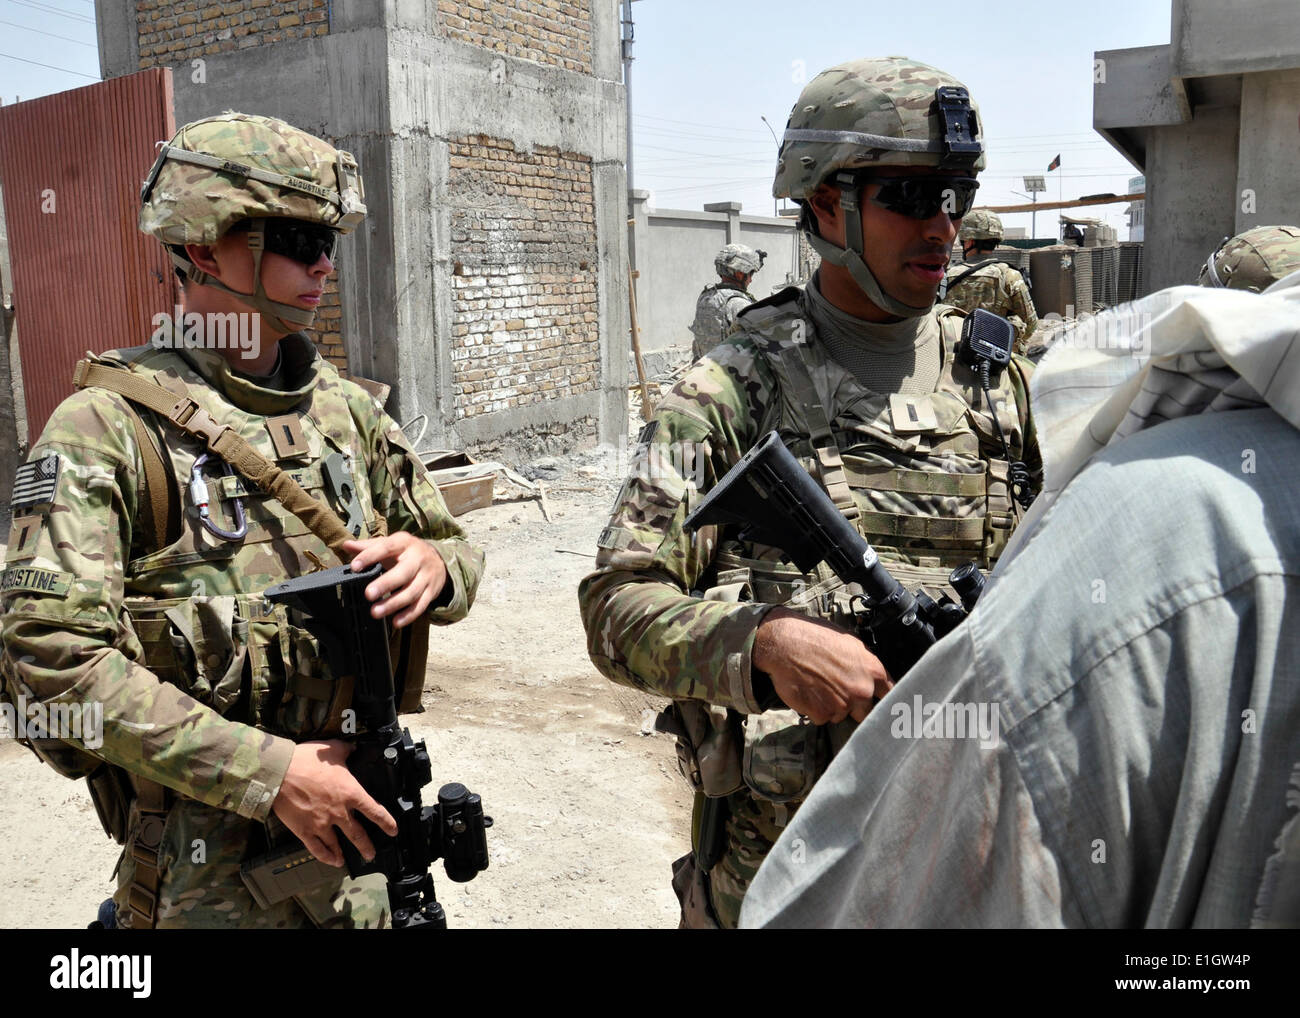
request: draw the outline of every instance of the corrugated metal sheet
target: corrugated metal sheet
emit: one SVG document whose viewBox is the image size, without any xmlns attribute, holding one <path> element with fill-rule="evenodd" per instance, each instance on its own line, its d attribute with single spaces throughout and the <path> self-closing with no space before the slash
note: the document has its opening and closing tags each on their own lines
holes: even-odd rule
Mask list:
<svg viewBox="0 0 1300 1018">
<path fill-rule="evenodd" d="M 155 143 L 174 134 L 171 69 L 159 68 L 30 101 L 0 108 L 0 185 L 3 189 L 12 267 L 16 325 L 22 361 L 29 428 L 33 443 L 54 407 L 72 391 L 71 374 L 76 361 L 88 350 L 99 351 L 147 342 L 155 313 L 173 308 L 178 294 L 175 276 L 160 244 L 138 231 L 139 188 L 155 156 Z"/>
</svg>

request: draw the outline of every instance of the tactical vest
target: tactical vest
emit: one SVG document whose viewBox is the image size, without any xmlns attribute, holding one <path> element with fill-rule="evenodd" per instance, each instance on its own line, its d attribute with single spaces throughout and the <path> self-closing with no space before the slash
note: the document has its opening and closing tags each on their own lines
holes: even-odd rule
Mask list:
<svg viewBox="0 0 1300 1018">
<path fill-rule="evenodd" d="M 123 609 L 138 647 L 129 639 L 123 652 L 224 716 L 297 741 L 341 736 L 352 689 L 330 675 L 318 642 L 306 631 L 295 611 L 262 600 L 265 588 L 330 564 L 334 556 L 325 542 L 279 500 L 212 457 L 195 472 L 196 462 L 208 451 L 203 440 L 182 433 L 145 411 L 174 490 L 183 494 L 179 534 L 157 549 L 135 549 L 125 568 Z M 303 387 L 303 399 L 288 410 L 264 415 L 239 408 L 204 381 L 179 353 L 142 348 L 99 360 L 153 380 L 235 431 L 255 451 L 287 473 L 308 494 L 334 510 L 347 529 L 363 539 L 387 530 L 371 501 L 368 465 L 351 407 L 335 367 L 320 359 L 315 383 Z M 239 530 L 238 501 L 247 533 L 235 540 L 218 536 L 200 520 L 199 493 L 206 497 L 210 524 L 228 533 Z M 417 709 L 421 681 L 407 684 L 402 709 Z"/>
<path fill-rule="evenodd" d="M 351 703 L 351 682 L 332 676 L 320 646 L 295 610 L 263 600 L 265 588 L 330 564 L 334 554 L 324 539 L 269 492 L 240 476 L 211 453 L 202 437 L 182 432 L 159 415 L 124 399 L 141 452 L 132 545 L 123 569 L 121 652 L 223 716 L 296 741 L 353 734 L 356 730 L 344 713 Z M 370 400 L 360 392 L 347 393 L 333 365 L 319 359 L 308 383 L 294 393 L 268 393 L 286 407 L 265 415 L 242 409 L 223 397 L 181 353 L 146 346 L 90 357 L 91 365 L 163 386 L 192 421 L 205 412 L 214 423 L 230 427 L 249 447 L 295 480 L 325 517 L 337 513 L 331 522 L 361 538 L 385 534 L 387 525 L 372 503 L 367 462 L 350 400 Z M 130 799 L 147 793 L 123 772 L 76 747 L 49 738 L 32 744 L 36 754 L 68 777 L 89 777 L 93 799 L 107 832 L 121 844 L 125 839 Z M 429 631 L 426 619 L 392 632 L 390 648 L 400 713 L 419 711 Z M 160 483 L 169 490 L 173 507 L 162 525 L 149 525 L 150 486 Z M 201 520 L 199 506 L 204 501 L 211 525 L 232 534 L 247 528 L 237 540 L 216 536 Z M 406 492 L 389 455 L 384 458 L 396 498 Z M 119 393 L 118 380 L 98 373 L 101 386 Z M 165 797 L 157 787 L 151 791 L 160 806 Z M 85 361 L 77 372 L 84 385 Z M 194 471 L 205 452 L 211 457 Z"/>
<path fill-rule="evenodd" d="M 946 584 L 950 569 L 973 559 L 987 570 L 1003 550 L 1017 519 L 1009 482 L 1009 468 L 976 374 L 955 359 L 964 313 L 953 308 L 938 308 L 944 362 L 934 392 L 923 396 L 873 393 L 825 354 L 811 322 L 777 300 L 745 310 L 740 325 L 775 379 L 776 389 L 758 433 L 774 429 L 909 591 L 923 585 L 932 596 L 957 594 Z M 775 710 L 745 718 L 737 735 L 743 781 L 757 797 L 775 803 L 800 802 L 857 725 L 851 719 L 836 725 L 814 726 L 790 710 Z M 716 579 L 706 598 L 785 605 L 810 616 L 845 623 L 850 616 L 853 595 L 824 564 L 808 575 L 785 561 L 780 549 L 724 539 L 715 557 Z M 1013 458 L 1024 458 L 1024 424 L 1014 396 L 1010 366 L 989 389 Z M 720 794 L 725 786 L 739 787 L 731 767 L 703 777 L 707 794 Z"/>
<path fill-rule="evenodd" d="M 725 311 L 729 301 L 739 296 L 752 303 L 754 298 L 746 291 L 730 283 L 720 282 L 704 288 L 697 300 L 695 317 L 690 328 L 695 338 L 693 349 L 698 357 L 725 338 L 729 329 Z"/>
</svg>

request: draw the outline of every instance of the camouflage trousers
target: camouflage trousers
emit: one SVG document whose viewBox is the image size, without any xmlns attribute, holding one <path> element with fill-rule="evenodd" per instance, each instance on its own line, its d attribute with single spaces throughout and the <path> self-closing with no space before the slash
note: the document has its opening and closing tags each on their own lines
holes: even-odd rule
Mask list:
<svg viewBox="0 0 1300 1018">
<path fill-rule="evenodd" d="M 720 859 L 706 877 L 698 871 L 694 855 L 685 857 L 674 864 L 674 887 L 682 904 L 682 928 L 714 928 L 735 929 L 738 925 L 742 900 L 757 871 L 796 809 L 797 803 L 778 804 L 757 798 L 746 788 L 727 797 L 729 816 L 726 826 L 726 846 Z"/>
<path fill-rule="evenodd" d="M 371 875 L 353 881 L 342 868 L 339 877 L 265 910 L 259 907 L 240 878 L 240 865 L 246 858 L 264 851 L 263 824 L 189 800 L 178 800 L 168 811 L 159 852 L 159 887 L 156 928 L 268 928 L 291 929 L 330 928 L 380 928 L 388 926 L 389 907 L 383 875 Z M 128 929 L 134 917 L 127 907 L 127 895 L 137 867 L 128 845 L 118 864 L 118 888 L 114 896 L 118 923 Z"/>
</svg>

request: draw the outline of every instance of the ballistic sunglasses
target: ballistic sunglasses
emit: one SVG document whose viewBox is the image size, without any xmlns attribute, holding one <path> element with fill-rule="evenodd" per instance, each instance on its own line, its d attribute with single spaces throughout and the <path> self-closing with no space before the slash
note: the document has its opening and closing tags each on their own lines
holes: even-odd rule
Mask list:
<svg viewBox="0 0 1300 1018">
<path fill-rule="evenodd" d="M 979 182 L 971 177 L 925 176 L 882 177 L 865 176 L 857 178 L 858 187 L 873 182 L 881 184 L 879 191 L 869 200 L 889 211 L 917 220 L 929 220 L 942 211 L 947 213 L 953 221 L 964 217 L 972 208 Z"/>
<path fill-rule="evenodd" d="M 264 250 L 292 259 L 308 266 L 314 265 L 323 254 L 333 261 L 339 232 L 327 226 L 286 218 L 269 218 L 264 221 Z M 251 228 L 252 220 L 244 220 L 231 227 L 230 232 L 246 232 Z"/>
</svg>

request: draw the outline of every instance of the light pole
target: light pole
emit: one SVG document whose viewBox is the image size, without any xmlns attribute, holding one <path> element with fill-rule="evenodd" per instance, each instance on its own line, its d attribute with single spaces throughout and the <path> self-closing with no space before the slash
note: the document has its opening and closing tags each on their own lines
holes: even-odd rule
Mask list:
<svg viewBox="0 0 1300 1018">
<path fill-rule="evenodd" d="M 773 128 L 764 115 L 760 114 L 760 118 L 771 133 L 779 154 L 780 147 L 780 143 Z M 774 217 L 779 217 L 778 204 L 778 199 L 774 195 Z"/>
<path fill-rule="evenodd" d="M 1044 176 L 1024 176 L 1024 182 L 1025 190 L 1032 194 L 1031 202 L 1036 205 L 1036 194 L 1046 190 Z M 1034 210 L 1031 216 L 1031 229 L 1032 239 L 1036 239 L 1036 210 Z"/>
<path fill-rule="evenodd" d="M 631 65 L 633 58 L 632 52 L 634 37 L 634 26 L 632 18 L 632 0 L 623 0 L 622 5 L 623 9 L 621 43 L 622 60 L 624 73 L 626 114 L 626 186 L 629 193 L 633 187 L 633 139 L 632 106 Z"/>
</svg>

